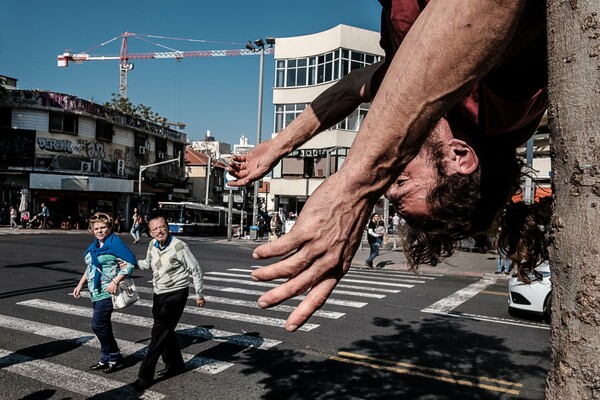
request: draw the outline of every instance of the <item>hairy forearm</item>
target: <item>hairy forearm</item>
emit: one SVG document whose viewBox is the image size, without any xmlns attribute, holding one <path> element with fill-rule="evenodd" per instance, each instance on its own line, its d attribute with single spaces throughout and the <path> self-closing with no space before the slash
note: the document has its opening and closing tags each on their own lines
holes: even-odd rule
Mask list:
<svg viewBox="0 0 600 400">
<path fill-rule="evenodd" d="M 322 93 L 274 139 L 278 143 L 278 147 L 283 155 L 288 154 L 317 134 L 333 126 L 354 111 L 361 103 L 370 102 L 372 98 L 370 90 L 370 85 L 373 75 L 382 64 L 381 62 L 354 71 L 347 75 L 331 87 Z"/>
<path fill-rule="evenodd" d="M 448 2 L 437 0 L 432 0 L 419 17 L 396 53 L 349 154 L 339 173 L 347 190 L 359 197 L 378 198 L 411 160 L 415 157 L 431 129 L 448 110 L 459 101 L 476 82 L 493 66 L 506 47 L 516 27 L 525 0 L 493 1 L 489 0 L 465 0 Z"/>
</svg>

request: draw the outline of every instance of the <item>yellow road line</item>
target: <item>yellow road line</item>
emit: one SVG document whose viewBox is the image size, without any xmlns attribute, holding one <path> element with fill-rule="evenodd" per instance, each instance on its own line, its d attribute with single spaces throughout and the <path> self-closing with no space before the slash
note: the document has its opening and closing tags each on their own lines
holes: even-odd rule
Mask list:
<svg viewBox="0 0 600 400">
<path fill-rule="evenodd" d="M 504 292 L 490 291 L 485 290 L 480 292 L 480 293 L 483 294 L 495 295 L 508 297 L 508 292 Z"/>
<path fill-rule="evenodd" d="M 481 376 L 477 376 L 459 373 L 437 368 L 422 367 L 407 363 L 397 362 L 390 361 L 348 352 L 339 352 L 337 356 L 330 357 L 331 360 L 374 368 L 402 374 L 404 374 L 442 381 L 448 383 L 478 388 L 515 395 L 519 395 L 523 384 Z M 481 383 L 480 381 L 488 382 L 490 384 Z M 503 385 L 508 387 L 496 386 L 496 385 Z"/>
</svg>

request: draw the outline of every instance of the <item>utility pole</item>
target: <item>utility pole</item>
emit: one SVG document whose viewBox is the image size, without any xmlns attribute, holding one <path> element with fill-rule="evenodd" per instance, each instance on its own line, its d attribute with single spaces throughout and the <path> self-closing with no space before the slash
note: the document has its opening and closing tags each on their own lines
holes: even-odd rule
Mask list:
<svg viewBox="0 0 600 400">
<path fill-rule="evenodd" d="M 262 114 L 263 92 L 264 59 L 265 49 L 263 44 L 260 49 L 260 58 L 259 79 L 258 102 L 257 129 L 257 146 L 261 143 L 262 129 Z M 255 181 L 254 184 L 253 212 L 252 225 L 256 226 L 258 222 L 258 201 L 260 181 Z"/>
<path fill-rule="evenodd" d="M 205 205 L 209 205 L 209 198 L 210 178 L 212 169 L 212 158 L 209 154 L 206 172 L 206 186 L 205 201 Z"/>
<path fill-rule="evenodd" d="M 147 165 L 140 165 L 138 181 L 138 195 L 141 199 L 142 190 L 141 192 L 142 180 L 142 173 L 147 169 L 156 166 L 173 162 L 178 162 L 179 167 L 181 167 L 181 152 L 178 152 L 178 157 L 175 159 L 167 160 L 160 162 Z"/>
</svg>

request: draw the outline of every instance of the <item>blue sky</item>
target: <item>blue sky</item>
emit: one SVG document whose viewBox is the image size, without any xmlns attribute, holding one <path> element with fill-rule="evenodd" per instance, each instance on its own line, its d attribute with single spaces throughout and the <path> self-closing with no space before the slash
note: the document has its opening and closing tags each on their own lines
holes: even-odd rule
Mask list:
<svg viewBox="0 0 600 400">
<path fill-rule="evenodd" d="M 244 48 L 246 41 L 268 36 L 285 37 L 316 33 L 341 24 L 379 31 L 380 7 L 376 0 L 354 0 L 254 1 L 135 1 L 22 1 L 10 0 L 3 3 L 3 20 L 0 26 L 0 74 L 18 78 L 18 88 L 47 90 L 70 94 L 101 103 L 110 100 L 112 93 L 118 93 L 119 76 L 118 61 L 89 61 L 79 65 L 70 64 L 68 68 L 57 68 L 56 57 L 67 49 L 74 53 L 87 51 L 92 55 L 119 55 L 121 38 L 100 48 L 99 45 L 125 32 L 221 42 L 233 42 L 237 44 L 205 43 L 152 39 L 156 43 L 183 51 Z M 238 142 L 241 135 L 248 137 L 251 143 L 256 143 L 259 57 L 214 57 L 210 58 L 187 58 L 179 62 L 172 59 L 134 61 L 135 69 L 129 73 L 128 98 L 135 104 L 143 104 L 172 121 L 186 123 L 185 133 L 193 140 L 202 139 L 208 129 L 217 140 L 233 144 Z M 273 56 L 265 56 L 265 66 L 262 138 L 270 137 L 273 128 L 272 88 L 274 79 Z M 167 51 L 138 39 L 129 39 L 128 52 L 134 53 Z"/>
</svg>

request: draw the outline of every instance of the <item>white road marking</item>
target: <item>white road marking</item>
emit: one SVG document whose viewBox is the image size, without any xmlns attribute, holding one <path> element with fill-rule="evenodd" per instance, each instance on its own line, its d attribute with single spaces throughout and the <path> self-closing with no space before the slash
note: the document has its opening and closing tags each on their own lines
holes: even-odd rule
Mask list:
<svg viewBox="0 0 600 400">
<path fill-rule="evenodd" d="M 224 304 L 245 307 L 262 310 L 258 305 L 256 301 L 250 301 L 227 298 L 212 296 L 204 296 L 207 303 Z M 345 315 L 345 313 L 327 311 L 323 310 L 319 310 L 313 314 L 313 316 L 332 319 L 337 319 Z M 291 312 L 296 308 L 288 305 L 277 305 L 279 306 L 270 307 L 268 310 L 282 312 Z M 138 287 L 137 290 L 143 293 L 153 293 L 153 290 L 149 288 Z M 191 295 L 189 299 L 195 299 L 195 295 Z"/>
<path fill-rule="evenodd" d="M 382 274 L 386 276 L 395 276 L 393 275 L 402 276 L 408 276 L 421 278 L 425 276 L 430 277 L 439 277 L 444 276 L 443 274 L 429 273 L 419 273 L 415 274 L 414 272 L 406 270 L 387 269 L 375 270 L 368 270 L 365 268 L 359 268 L 352 266 L 349 270 L 349 272 L 365 272 L 369 274 Z M 250 266 L 251 269 L 257 269 L 265 267 L 263 266 L 258 266 Z"/>
<path fill-rule="evenodd" d="M 431 277 L 422 277 L 415 274 L 410 275 L 408 274 L 391 276 L 385 273 L 379 273 L 379 274 L 375 272 L 371 273 L 365 271 L 364 273 L 360 273 L 356 271 L 350 270 L 349 271 L 342 280 L 346 282 L 346 278 L 354 276 L 359 277 L 369 278 L 369 283 L 372 282 L 371 278 L 378 279 L 385 281 L 392 281 L 412 283 L 424 283 L 423 279 L 436 279 Z M 252 270 L 237 268 L 231 268 L 227 271 L 238 272 L 245 272 L 249 274 L 253 271 Z"/>
<path fill-rule="evenodd" d="M 245 307 L 254 308 L 261 310 L 256 301 L 248 301 L 233 299 L 211 296 L 205 296 L 206 301 L 209 303 L 213 303 L 226 304 Z M 328 311 L 324 310 L 317 310 L 312 316 L 317 317 L 332 319 L 338 319 L 346 314 L 345 313 Z M 291 306 L 287 305 L 277 305 L 279 306 L 270 307 L 267 309 L 271 311 L 286 312 L 290 312 L 294 311 L 296 307 Z"/>
<path fill-rule="evenodd" d="M 417 281 L 414 283 L 425 283 L 426 280 L 435 280 L 435 277 L 427 277 L 419 275 L 414 274 L 410 275 L 396 275 L 390 276 L 389 274 L 373 272 L 368 271 L 362 272 L 350 270 L 346 275 L 346 276 L 366 278 L 375 279 L 380 279 L 388 281 L 394 281 L 407 282 L 411 283 Z"/>
<path fill-rule="evenodd" d="M 267 287 L 272 288 L 277 287 L 280 285 L 276 283 L 264 282 L 257 282 L 249 280 L 236 279 L 226 278 L 219 278 L 205 275 L 203 279 L 207 281 L 234 283 L 253 286 Z M 376 298 L 380 299 L 386 296 L 374 293 L 367 293 L 352 291 L 347 291 L 334 289 L 333 293 L 339 294 L 343 294 L 352 295 L 358 297 Z M 384 291 L 394 293 L 400 292 L 388 289 L 380 289 L 377 291 Z M 359 288 L 354 286 L 348 287 L 347 285 L 343 287 L 352 288 Z M 338 285 L 337 287 L 342 287 L 342 285 Z"/>
<path fill-rule="evenodd" d="M 114 398 L 125 399 L 134 399 L 159 400 L 166 397 L 158 392 L 146 390 L 142 395 L 130 385 L 100 376 L 57 364 L 42 360 L 37 360 L 25 355 L 18 354 L 4 349 L 0 349 L 0 369 L 26 377 L 52 386 L 61 388 L 73 393 L 84 395 L 88 398 L 112 391 Z"/>
<path fill-rule="evenodd" d="M 21 319 L 4 315 L 0 315 L 0 327 L 42 336 L 57 340 L 66 340 L 74 342 L 78 344 L 100 349 L 100 344 L 93 333 L 79 331 L 53 325 L 46 324 L 34 321 Z M 216 374 L 234 365 L 230 363 L 183 353 L 183 359 L 188 363 L 188 367 L 194 371 L 209 374 Z M 147 350 L 147 346 L 133 342 L 117 339 L 120 350 L 126 355 L 133 355 L 140 359 L 144 356 Z"/>
<path fill-rule="evenodd" d="M 251 347 L 264 350 L 271 348 L 281 343 L 281 341 L 259 337 L 250 336 L 236 333 L 206 328 L 199 326 L 178 323 L 178 330 L 182 333 L 208 340 L 213 340 L 221 342 L 225 342 L 245 347 Z M 34 299 L 23 301 L 16 304 L 52 311 L 91 318 L 92 314 L 91 307 L 86 307 L 70 305 L 46 300 Z M 153 324 L 153 319 L 119 312 L 115 312 L 112 316 L 112 321 L 114 322 L 151 328 Z"/>
<path fill-rule="evenodd" d="M 447 313 L 459 306 L 487 288 L 489 286 L 495 284 L 497 280 L 493 277 L 486 277 L 472 284 L 437 302 L 422 310 L 422 312 L 433 313 Z"/>
<path fill-rule="evenodd" d="M 259 316 L 213 309 L 185 306 L 185 312 L 192 314 L 217 318 L 227 319 L 235 321 L 241 321 L 256 324 L 284 328 L 286 320 L 282 319 L 263 316 Z M 320 326 L 318 324 L 314 324 L 308 323 L 297 329 L 303 331 L 310 331 Z M 141 300 L 136 303 L 136 305 L 148 307 L 152 308 L 152 302 Z"/>
<path fill-rule="evenodd" d="M 495 284 L 498 280 L 494 277 L 486 277 L 472 284 L 437 302 L 426 308 L 420 311 L 427 313 L 474 320 L 518 326 L 528 327 L 537 329 L 550 330 L 549 326 L 537 323 L 479 315 L 452 311 L 456 308 L 476 295 L 484 290 L 489 286 Z"/>
<path fill-rule="evenodd" d="M 213 309 L 207 308 L 201 308 L 194 306 L 185 306 L 184 312 L 191 314 L 231 320 L 236 321 L 241 321 L 256 324 L 284 328 L 286 322 L 284 319 L 253 315 Z M 149 308 L 152 308 L 153 302 L 141 299 L 133 305 Z M 303 331 L 310 331 L 320 326 L 317 324 L 308 323 L 297 329 Z M 89 292 L 84 292 L 81 296 L 89 297 Z"/>
<path fill-rule="evenodd" d="M 240 288 L 219 286 L 217 285 L 204 285 L 205 290 L 212 290 L 233 293 L 237 293 L 249 295 L 255 295 L 260 296 L 264 294 L 264 291 L 244 289 Z M 340 300 L 332 298 L 327 299 L 327 305 L 336 305 L 349 307 L 356 308 L 361 308 L 367 305 L 369 303 L 363 302 L 359 302 L 347 300 Z M 297 296 L 290 300 L 302 300 L 306 298 L 306 296 Z"/>
<path fill-rule="evenodd" d="M 453 317 L 469 319 L 488 322 L 505 324 L 510 325 L 526 327 L 545 330 L 550 330 L 550 326 L 538 323 L 525 321 L 520 321 L 509 319 L 486 316 L 479 315 L 466 313 L 456 312 L 437 312 L 423 311 L 425 312 Z"/>
<path fill-rule="evenodd" d="M 375 288 L 370 287 L 350 286 L 339 283 L 337 287 L 349 288 L 361 290 L 367 290 L 379 292 L 394 293 L 398 293 L 399 291 L 389 289 Z M 222 272 L 208 272 L 204 275 L 214 275 L 231 277 L 246 278 L 250 278 L 249 275 L 242 274 L 238 274 Z M 389 284 L 389 286 L 409 287 L 413 287 L 413 285 Z M 270 282 L 279 282 L 283 283 L 287 281 L 286 279 L 274 279 Z M 364 283 L 372 283 L 374 282 L 368 281 L 364 281 Z M 380 283 L 381 286 L 385 284 Z M 343 283 L 346 280 L 342 280 Z"/>
</svg>

